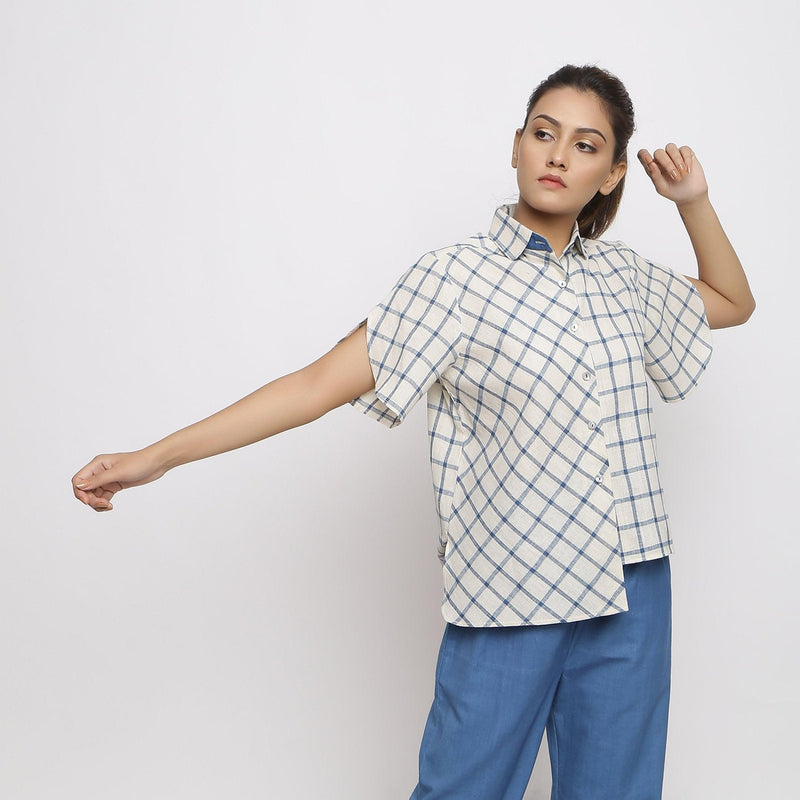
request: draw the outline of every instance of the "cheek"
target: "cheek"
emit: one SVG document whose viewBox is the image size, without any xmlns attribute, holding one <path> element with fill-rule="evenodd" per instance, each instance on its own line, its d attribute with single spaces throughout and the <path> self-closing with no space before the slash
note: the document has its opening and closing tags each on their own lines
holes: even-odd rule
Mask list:
<svg viewBox="0 0 800 800">
<path fill-rule="evenodd" d="M 608 177 L 610 170 L 603 167 L 598 167 L 593 169 L 587 174 L 586 181 L 587 190 L 593 190 L 592 194 L 600 188 Z"/>
<path fill-rule="evenodd" d="M 529 176 L 536 174 L 540 171 L 536 165 L 535 159 L 531 157 L 530 151 L 527 153 L 520 153 L 517 170 L 520 175 Z"/>
<path fill-rule="evenodd" d="M 530 137 L 526 137 L 521 141 L 518 149 L 519 157 L 521 162 L 530 163 L 536 158 L 537 152 L 535 140 L 531 139 Z"/>
</svg>

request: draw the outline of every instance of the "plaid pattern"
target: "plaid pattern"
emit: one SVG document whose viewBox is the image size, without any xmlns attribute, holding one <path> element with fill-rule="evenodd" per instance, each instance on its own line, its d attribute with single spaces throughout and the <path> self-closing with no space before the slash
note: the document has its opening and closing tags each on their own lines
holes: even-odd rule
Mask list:
<svg viewBox="0 0 800 800">
<path fill-rule="evenodd" d="M 366 319 L 369 355 L 376 388 L 352 402 L 359 410 L 393 428 L 426 393 L 433 484 L 440 522 L 439 555 L 443 563 L 445 620 L 463 626 L 500 626 L 574 621 L 627 610 L 622 565 L 671 554 L 672 544 L 659 479 L 647 375 L 665 402 L 681 400 L 696 384 L 711 355 L 711 339 L 702 299 L 688 279 L 639 256 L 621 243 L 581 239 L 577 231 L 559 260 L 545 242 L 513 219 L 513 206 L 497 209 L 489 232 L 422 256 Z"/>
</svg>

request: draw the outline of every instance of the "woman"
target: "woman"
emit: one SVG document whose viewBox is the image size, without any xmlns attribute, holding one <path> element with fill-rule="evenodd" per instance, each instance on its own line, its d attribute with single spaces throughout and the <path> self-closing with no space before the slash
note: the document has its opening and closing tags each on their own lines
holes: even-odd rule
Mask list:
<svg viewBox="0 0 800 800">
<path fill-rule="evenodd" d="M 546 726 L 553 774 L 552 798 L 660 798 L 666 737 L 670 662 L 670 537 L 658 476 L 646 374 L 666 402 L 680 400 L 695 385 L 710 358 L 710 329 L 742 324 L 755 308 L 744 272 L 709 202 L 704 172 L 691 148 L 672 145 L 638 157 L 659 193 L 676 203 L 697 256 L 698 278 L 686 278 L 639 256 L 621 243 L 599 241 L 618 209 L 627 167 L 626 147 L 634 127 L 631 101 L 619 80 L 599 68 L 566 66 L 547 78 L 529 99 L 525 122 L 514 136 L 512 166 L 517 170 L 519 201 L 496 211 L 489 232 L 422 256 L 367 319 L 327 354 L 302 370 L 275 380 L 231 406 L 138 452 L 98 456 L 73 477 L 75 497 L 98 511 L 110 510 L 115 491 L 153 481 L 175 466 L 233 449 L 310 421 L 347 402 L 393 427 L 423 395 L 427 396 L 432 472 L 439 517 L 446 628 L 436 672 L 436 692 L 421 746 L 419 782 L 412 798 L 522 798 Z"/>
</svg>

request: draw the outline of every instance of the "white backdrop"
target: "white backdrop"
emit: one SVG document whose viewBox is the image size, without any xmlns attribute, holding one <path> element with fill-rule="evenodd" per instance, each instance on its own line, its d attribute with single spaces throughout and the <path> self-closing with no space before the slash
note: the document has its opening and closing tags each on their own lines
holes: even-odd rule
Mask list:
<svg viewBox="0 0 800 800">
<path fill-rule="evenodd" d="M 120 495 L 111 514 L 95 514 L 72 499 L 68 478 L 96 453 L 141 447 L 319 356 L 355 325 L 422 253 L 487 228 L 495 205 L 515 197 L 510 145 L 533 85 L 564 62 L 599 63 L 624 78 L 638 109 L 638 129 L 629 152 L 674 141 L 693 145 L 709 177 L 712 199 L 747 269 L 759 307 L 746 327 L 715 332 L 715 354 L 702 384 L 685 403 L 657 408 L 662 470 L 675 537 L 673 694 L 665 799 L 791 797 L 796 775 L 798 642 L 794 587 L 798 572 L 796 299 L 797 67 L 798 4 L 789 2 L 676 2 L 651 9 L 640 3 L 418 2 L 182 0 L 5 0 L 0 7 L 0 324 L 3 380 L 0 590 L 0 796 L 6 800 L 406 798 L 414 785 L 417 750 L 433 687 L 434 662 L 441 632 L 439 572 L 422 407 L 391 434 L 348 407 L 268 442 L 174 471 L 158 483 Z M 634 158 L 626 196 L 612 235 L 657 261 L 692 273 L 691 250 L 674 207 L 656 195 Z M 547 755 L 543 746 L 527 798 L 548 797 Z"/>
</svg>

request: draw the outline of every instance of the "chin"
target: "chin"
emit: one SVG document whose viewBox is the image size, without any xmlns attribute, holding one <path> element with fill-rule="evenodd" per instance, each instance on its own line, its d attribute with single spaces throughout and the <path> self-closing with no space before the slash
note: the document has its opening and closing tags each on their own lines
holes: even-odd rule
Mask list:
<svg viewBox="0 0 800 800">
<path fill-rule="evenodd" d="M 554 216 L 572 216 L 576 219 L 582 208 L 575 208 L 573 204 L 560 201 L 560 199 L 552 196 L 542 197 L 537 196 L 525 198 L 521 196 L 521 202 L 534 212 Z"/>
</svg>

